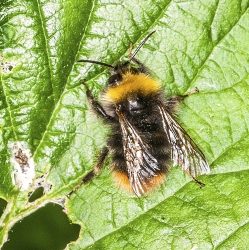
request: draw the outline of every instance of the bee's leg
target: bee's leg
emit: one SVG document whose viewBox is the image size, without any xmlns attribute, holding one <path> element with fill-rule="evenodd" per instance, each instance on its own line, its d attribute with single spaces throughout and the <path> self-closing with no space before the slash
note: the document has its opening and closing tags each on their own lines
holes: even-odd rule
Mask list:
<svg viewBox="0 0 249 250">
<path fill-rule="evenodd" d="M 177 108 L 178 104 L 181 102 L 187 97 L 199 92 L 199 90 L 196 86 L 196 88 L 187 94 L 185 95 L 174 96 L 170 97 L 167 101 L 167 104 L 166 105 L 169 110 L 169 111 L 174 112 Z"/>
<path fill-rule="evenodd" d="M 192 91 L 188 92 L 187 96 L 186 94 L 185 97 L 186 97 L 190 96 L 199 92 L 199 90 L 196 86 Z"/>
<path fill-rule="evenodd" d="M 88 100 L 96 114 L 104 118 L 109 120 L 114 119 L 106 113 L 104 109 L 96 99 L 95 101 L 95 99 L 88 87 L 83 80 L 82 84 L 84 85 L 86 89 L 86 93 Z"/>
<path fill-rule="evenodd" d="M 199 181 L 187 170 L 184 171 L 192 178 L 194 182 L 200 186 L 200 188 L 204 187 L 205 185 L 205 184 Z"/>
<path fill-rule="evenodd" d="M 190 96 L 199 92 L 199 90 L 196 86 L 195 89 L 189 92 L 185 95 L 181 95 L 175 96 L 170 97 L 169 100 L 170 101 L 177 103 L 178 103 L 184 100 L 185 98 Z"/>
<path fill-rule="evenodd" d="M 79 189 L 82 185 L 87 183 L 91 181 L 95 176 L 99 175 L 104 165 L 105 160 L 108 155 L 109 151 L 110 150 L 106 147 L 104 147 L 99 157 L 98 158 L 96 165 L 93 170 L 88 173 L 81 181 L 78 185 L 73 188 L 71 192 L 67 194 L 67 196 L 69 199 L 71 195 Z"/>
</svg>

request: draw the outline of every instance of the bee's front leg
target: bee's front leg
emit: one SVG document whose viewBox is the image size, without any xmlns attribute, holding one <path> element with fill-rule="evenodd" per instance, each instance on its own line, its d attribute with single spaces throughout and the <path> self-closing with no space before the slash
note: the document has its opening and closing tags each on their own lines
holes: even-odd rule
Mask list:
<svg viewBox="0 0 249 250">
<path fill-rule="evenodd" d="M 113 119 L 112 117 L 108 115 L 104 109 L 100 104 L 94 97 L 88 87 L 84 81 L 81 83 L 85 86 L 86 90 L 86 93 L 88 100 L 91 105 L 92 108 L 97 115 L 100 116 L 105 119 L 109 120 Z"/>
</svg>

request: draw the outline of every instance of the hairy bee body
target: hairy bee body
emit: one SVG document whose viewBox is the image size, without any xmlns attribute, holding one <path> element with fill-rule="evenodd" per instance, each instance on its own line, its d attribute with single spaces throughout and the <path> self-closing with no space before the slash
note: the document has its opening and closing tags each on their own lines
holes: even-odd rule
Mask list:
<svg viewBox="0 0 249 250">
<path fill-rule="evenodd" d="M 166 99 L 161 89 L 160 84 L 151 77 L 146 67 L 139 61 L 135 59 L 135 55 L 145 42 L 155 32 L 151 32 L 143 41 L 132 55 L 128 61 L 118 63 L 113 66 L 100 62 L 88 60 L 79 60 L 79 62 L 88 62 L 103 65 L 111 68 L 111 75 L 108 81 L 108 85 L 104 90 L 102 94 L 102 105 L 93 96 L 85 83 L 87 97 L 95 113 L 105 121 L 111 128 L 110 134 L 106 144 L 101 153 L 96 164 L 95 168 L 84 177 L 80 184 L 75 187 L 68 195 L 69 196 L 83 184 L 88 182 L 95 176 L 99 174 L 104 164 L 106 157 L 110 154 L 112 162 L 112 173 L 118 184 L 125 189 L 134 193 L 138 196 L 145 195 L 159 186 L 163 181 L 171 163 L 175 166 L 181 166 L 183 170 L 191 176 L 195 182 L 201 186 L 205 185 L 194 178 L 198 175 L 209 173 L 210 169 L 204 155 L 175 119 L 173 116 L 174 111 L 178 102 L 183 100 L 186 96 L 173 97 Z"/>
<path fill-rule="evenodd" d="M 110 121 L 111 127 L 111 132 L 107 144 L 111 154 L 113 175 L 119 185 L 127 190 L 133 191 L 129 181 L 129 174 L 127 166 L 127 149 L 125 143 L 124 134 L 122 130 L 120 120 L 116 112 L 116 106 L 119 105 L 122 114 L 129 122 L 140 136 L 142 141 L 148 146 L 149 153 L 158 161 L 158 169 L 155 169 L 155 174 L 145 180 L 143 187 L 145 193 L 157 186 L 162 182 L 168 170 L 171 159 L 171 146 L 163 129 L 161 118 L 157 105 L 158 101 L 165 103 L 165 106 L 170 113 L 173 105 L 172 104 L 168 105 L 165 99 L 158 83 L 147 75 L 143 73 L 134 74 L 136 80 L 134 82 L 130 78 L 130 72 L 129 71 L 120 79 L 127 78 L 130 80 L 123 82 L 122 79 L 118 87 L 111 87 L 104 91 L 104 107 L 108 114 L 114 118 Z M 154 83 L 152 89 L 150 84 L 146 85 L 150 80 Z M 139 84 L 141 88 L 137 88 Z"/>
</svg>

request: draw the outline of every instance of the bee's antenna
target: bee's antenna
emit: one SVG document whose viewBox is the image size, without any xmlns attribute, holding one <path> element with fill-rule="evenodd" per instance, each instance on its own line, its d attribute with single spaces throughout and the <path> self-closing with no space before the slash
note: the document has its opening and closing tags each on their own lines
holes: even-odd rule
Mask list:
<svg viewBox="0 0 249 250">
<path fill-rule="evenodd" d="M 82 59 L 80 60 L 75 61 L 78 62 L 87 62 L 100 65 L 112 68 L 114 68 L 114 66 L 101 62 L 92 60 L 86 60 Z"/>
<path fill-rule="evenodd" d="M 140 44 L 136 49 L 132 55 L 130 57 L 127 63 L 129 63 L 133 60 L 135 56 L 141 48 L 149 38 L 150 36 L 156 32 L 156 30 L 152 31 L 150 34 L 149 33 L 146 37 Z M 97 61 L 92 60 L 88 60 L 83 59 L 75 61 L 78 62 L 87 62 L 100 65 L 105 66 L 111 68 L 113 68 L 114 70 L 115 67 L 109 64 Z"/>
<path fill-rule="evenodd" d="M 132 55 L 130 57 L 128 61 L 131 62 L 135 56 L 141 48 L 150 37 L 152 35 L 157 31 L 155 30 L 153 31 L 149 34 L 146 36 L 146 37 L 140 44 L 136 49 Z"/>
</svg>

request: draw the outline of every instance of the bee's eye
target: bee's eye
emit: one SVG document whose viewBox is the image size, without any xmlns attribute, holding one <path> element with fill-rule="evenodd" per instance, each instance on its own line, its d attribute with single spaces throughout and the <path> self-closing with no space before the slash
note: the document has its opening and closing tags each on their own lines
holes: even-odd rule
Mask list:
<svg viewBox="0 0 249 250">
<path fill-rule="evenodd" d="M 120 74 L 118 73 L 119 74 L 115 74 L 110 77 L 108 81 L 110 85 L 117 85 L 121 82 L 122 78 Z"/>
</svg>

